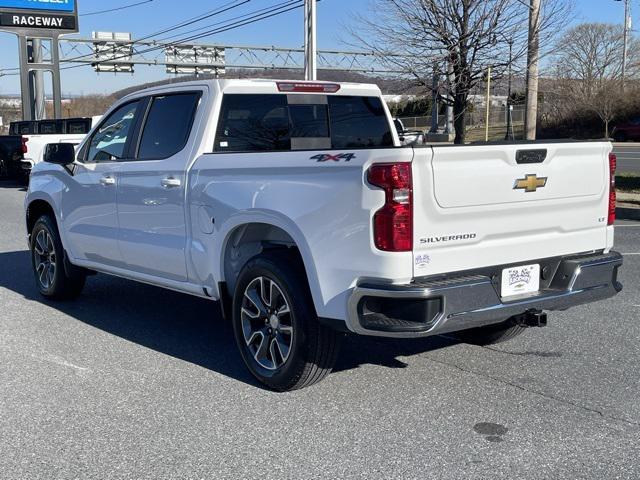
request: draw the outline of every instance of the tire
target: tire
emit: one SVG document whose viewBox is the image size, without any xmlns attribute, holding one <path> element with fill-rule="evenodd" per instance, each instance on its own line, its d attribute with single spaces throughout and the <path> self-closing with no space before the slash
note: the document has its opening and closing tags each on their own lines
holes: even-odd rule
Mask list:
<svg viewBox="0 0 640 480">
<path fill-rule="evenodd" d="M 274 251 L 261 254 L 249 260 L 240 273 L 234 293 L 232 319 L 235 338 L 243 360 L 254 377 L 268 387 L 277 391 L 289 391 L 309 386 L 320 381 L 331 371 L 337 357 L 342 335 L 320 324 L 314 308 L 305 273 L 297 256 L 286 251 Z"/>
<path fill-rule="evenodd" d="M 481 346 L 496 344 L 508 341 L 522 334 L 528 328 L 511 318 L 505 322 L 493 325 L 455 332 L 455 336 L 463 342 Z"/>
<path fill-rule="evenodd" d="M 67 300 L 75 298 L 80 294 L 85 284 L 86 274 L 83 269 L 74 266 L 65 261 L 65 254 L 55 221 L 48 215 L 43 215 L 36 222 L 31 233 L 30 245 L 32 264 L 35 280 L 40 293 L 47 298 L 57 300 Z"/>
</svg>

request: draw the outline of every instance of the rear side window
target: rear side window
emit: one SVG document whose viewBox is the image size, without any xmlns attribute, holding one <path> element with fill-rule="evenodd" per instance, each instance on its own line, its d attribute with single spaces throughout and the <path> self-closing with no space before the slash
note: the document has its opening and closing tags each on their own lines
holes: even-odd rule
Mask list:
<svg viewBox="0 0 640 480">
<path fill-rule="evenodd" d="M 341 96 L 329 96 L 329 103 L 332 147 L 337 149 L 348 148 L 362 148 L 385 147 L 393 146 L 393 139 L 388 121 L 380 98 L 376 97 Z"/>
<path fill-rule="evenodd" d="M 90 118 L 79 118 L 77 119 L 68 119 L 65 121 L 66 125 L 66 134 L 87 134 L 91 130 L 91 126 L 92 122 Z"/>
<path fill-rule="evenodd" d="M 224 95 L 214 150 L 219 151 L 274 151 L 290 149 L 290 133 L 287 100 L 285 95 L 241 94 L 243 95 Z"/>
<path fill-rule="evenodd" d="M 40 122 L 38 130 L 40 134 L 64 134 L 64 124 L 62 120 L 46 120 Z"/>
<path fill-rule="evenodd" d="M 21 121 L 17 122 L 12 122 L 10 125 L 10 135 L 23 135 L 36 134 L 38 133 L 37 126 L 37 122 L 33 121 Z"/>
<path fill-rule="evenodd" d="M 348 148 L 369 148 L 393 146 L 393 139 L 387 117 L 381 101 L 378 97 L 276 94 L 224 94 L 214 150 L 221 152 L 264 151 L 275 151 L 305 149 Z"/>
<path fill-rule="evenodd" d="M 140 142 L 139 152 L 136 158 L 143 159 L 163 159 L 174 155 L 184 148 L 189 137 L 200 95 L 199 91 L 188 93 L 153 97 Z"/>
</svg>

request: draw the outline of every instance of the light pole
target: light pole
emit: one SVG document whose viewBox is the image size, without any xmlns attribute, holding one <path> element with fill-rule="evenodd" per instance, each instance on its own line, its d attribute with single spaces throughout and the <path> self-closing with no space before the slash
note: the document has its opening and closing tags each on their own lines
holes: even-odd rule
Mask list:
<svg viewBox="0 0 640 480">
<path fill-rule="evenodd" d="M 316 28 L 316 0 L 305 0 L 304 6 L 305 18 L 304 24 L 305 32 L 305 80 L 317 80 L 317 65 Z"/>
<path fill-rule="evenodd" d="M 629 0 L 614 0 L 617 1 L 624 1 L 624 17 L 623 40 L 623 48 L 622 71 L 622 90 L 624 91 L 625 86 L 626 72 L 627 57 L 628 43 L 628 36 L 631 25 L 630 6 Z"/>
<path fill-rule="evenodd" d="M 490 110 L 490 106 L 491 90 L 490 92 L 491 84 L 491 76 L 492 68 L 490 65 L 487 69 L 486 92 L 486 101 L 485 124 L 485 141 L 488 142 L 489 138 L 489 130 Z"/>
<path fill-rule="evenodd" d="M 540 14 L 541 0 L 530 0 L 529 24 L 528 41 L 527 68 L 526 81 L 527 81 L 526 92 L 525 132 L 525 140 L 536 140 L 538 100 L 539 47 Z"/>
<path fill-rule="evenodd" d="M 514 140 L 512 118 L 512 107 L 511 103 L 512 87 L 512 73 L 513 39 L 509 39 L 509 53 L 508 76 L 508 86 L 507 103 L 507 131 L 505 136 L 505 140 Z"/>
<path fill-rule="evenodd" d="M 511 102 L 512 86 L 512 74 L 513 52 L 513 46 L 514 42 L 513 38 L 508 37 L 503 33 L 498 33 L 499 36 L 508 43 L 509 47 L 508 72 L 508 88 L 506 105 L 507 109 L 507 127 L 505 136 L 505 140 L 513 140 L 514 138 L 512 120 Z"/>
</svg>

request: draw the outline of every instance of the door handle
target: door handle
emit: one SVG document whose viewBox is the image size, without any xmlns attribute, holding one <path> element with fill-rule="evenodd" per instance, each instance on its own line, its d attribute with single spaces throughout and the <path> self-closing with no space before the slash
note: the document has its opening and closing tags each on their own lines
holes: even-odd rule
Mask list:
<svg viewBox="0 0 640 480">
<path fill-rule="evenodd" d="M 166 188 L 173 188 L 180 187 L 181 185 L 181 180 L 173 177 L 167 177 L 161 180 L 161 185 Z"/>
<path fill-rule="evenodd" d="M 109 176 L 105 176 L 100 178 L 100 183 L 104 186 L 108 186 L 115 185 L 116 182 L 114 177 Z"/>
</svg>

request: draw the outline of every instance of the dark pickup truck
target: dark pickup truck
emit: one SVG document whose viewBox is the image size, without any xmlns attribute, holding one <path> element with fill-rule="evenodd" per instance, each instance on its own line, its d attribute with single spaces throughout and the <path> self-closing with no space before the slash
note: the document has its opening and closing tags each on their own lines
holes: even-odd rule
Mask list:
<svg viewBox="0 0 640 480">
<path fill-rule="evenodd" d="M 5 178 L 9 177 L 14 178 L 21 176 L 22 174 L 21 162 L 24 157 L 25 149 L 25 143 L 22 136 L 14 135 L 8 136 L 0 136 L 0 178 Z"/>
</svg>

